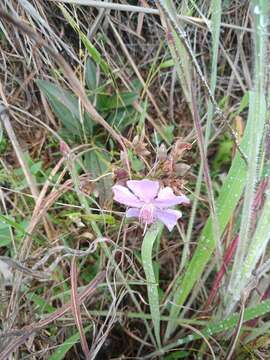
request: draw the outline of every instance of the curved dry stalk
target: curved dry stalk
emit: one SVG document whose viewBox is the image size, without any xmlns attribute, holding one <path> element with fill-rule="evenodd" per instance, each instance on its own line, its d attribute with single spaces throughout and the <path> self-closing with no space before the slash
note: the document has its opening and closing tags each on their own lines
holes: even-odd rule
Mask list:
<svg viewBox="0 0 270 360">
<path fill-rule="evenodd" d="M 72 259 L 71 264 L 71 303 L 71 307 L 74 317 L 75 322 L 80 334 L 81 343 L 82 349 L 87 360 L 88 356 L 89 358 L 89 353 L 90 353 L 88 345 L 85 334 L 84 334 L 82 321 L 80 309 L 79 296 L 77 290 L 77 270 L 76 259 L 75 255 Z"/>
<path fill-rule="evenodd" d="M 33 277 L 38 279 L 45 280 L 49 280 L 49 274 L 31 269 L 25 266 L 18 261 L 6 256 L 0 256 L 0 261 L 4 262 L 8 267 L 15 269 L 20 272 L 25 274 L 25 275 Z"/>
<path fill-rule="evenodd" d="M 158 15 L 160 10 L 147 7 L 138 6 L 121 4 L 110 2 L 97 1 L 89 0 L 57 0 L 57 2 L 62 3 L 67 3 L 75 5 L 80 5 L 89 6 L 101 9 L 105 9 L 121 11 L 133 12 L 137 12 L 149 14 L 153 14 Z M 54 0 L 49 0 L 54 2 L 56 1 Z"/>
</svg>

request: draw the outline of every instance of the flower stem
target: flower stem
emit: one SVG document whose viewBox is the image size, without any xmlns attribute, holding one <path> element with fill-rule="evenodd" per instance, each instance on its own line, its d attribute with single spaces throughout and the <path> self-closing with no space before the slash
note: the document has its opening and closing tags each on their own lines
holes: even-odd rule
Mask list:
<svg viewBox="0 0 270 360">
<path fill-rule="evenodd" d="M 152 259 L 152 252 L 154 243 L 156 239 L 163 229 L 163 225 L 159 223 L 155 223 L 146 233 L 143 240 L 141 251 L 143 268 L 145 273 L 147 284 L 148 301 L 149 301 L 151 315 L 154 327 L 154 331 L 158 348 L 162 347 L 161 346 L 160 333 L 160 313 L 159 304 L 158 283 L 157 283 L 154 271 Z"/>
</svg>

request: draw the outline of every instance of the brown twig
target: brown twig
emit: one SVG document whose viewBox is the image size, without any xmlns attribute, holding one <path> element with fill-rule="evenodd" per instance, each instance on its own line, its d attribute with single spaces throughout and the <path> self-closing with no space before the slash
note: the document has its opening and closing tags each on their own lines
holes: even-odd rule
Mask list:
<svg viewBox="0 0 270 360">
<path fill-rule="evenodd" d="M 49 280 L 50 275 L 44 272 L 33 270 L 25 266 L 18 261 L 12 259 L 12 258 L 5 256 L 0 256 L 0 261 L 2 261 L 8 265 L 10 267 L 17 270 L 18 271 L 25 274 L 25 275 L 33 277 L 38 279 L 45 280 Z"/>
</svg>

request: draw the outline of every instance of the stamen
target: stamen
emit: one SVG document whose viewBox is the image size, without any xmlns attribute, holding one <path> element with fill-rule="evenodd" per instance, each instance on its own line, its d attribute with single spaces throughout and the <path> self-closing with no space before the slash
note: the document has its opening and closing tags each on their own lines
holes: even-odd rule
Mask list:
<svg viewBox="0 0 270 360">
<path fill-rule="evenodd" d="M 155 209 L 153 205 L 151 204 L 147 204 L 143 206 L 140 211 L 139 218 L 141 223 L 148 225 L 148 224 L 152 224 L 156 219 L 154 212 Z"/>
<path fill-rule="evenodd" d="M 147 228 L 147 223 L 145 223 L 144 228 L 143 235 L 145 235 Z"/>
</svg>

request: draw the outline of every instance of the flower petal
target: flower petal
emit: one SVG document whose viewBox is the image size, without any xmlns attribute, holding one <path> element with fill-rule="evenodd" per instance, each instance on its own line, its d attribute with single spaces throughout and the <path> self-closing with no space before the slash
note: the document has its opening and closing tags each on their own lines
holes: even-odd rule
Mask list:
<svg viewBox="0 0 270 360">
<path fill-rule="evenodd" d="M 183 203 L 188 204 L 191 202 L 190 201 L 185 195 L 177 196 L 174 194 L 172 188 L 168 187 L 165 187 L 159 191 L 158 196 L 153 202 L 154 205 L 160 208 L 166 208 L 177 205 Z"/>
<path fill-rule="evenodd" d="M 153 200 L 157 195 L 160 186 L 158 181 L 153 181 L 146 179 L 142 179 L 144 180 L 131 180 L 127 181 L 127 185 L 132 192 L 137 196 L 144 202 L 149 202 Z"/>
<path fill-rule="evenodd" d="M 155 214 L 160 221 L 167 227 L 169 231 L 173 231 L 172 230 L 176 224 L 178 219 L 181 218 L 182 214 L 181 211 L 173 210 L 169 209 L 167 210 L 157 210 L 156 209 Z"/>
<path fill-rule="evenodd" d="M 139 217 L 140 211 L 138 208 L 131 208 L 126 211 L 126 216 L 127 218 L 134 217 Z"/>
<path fill-rule="evenodd" d="M 114 191 L 114 200 L 118 202 L 127 206 L 130 206 L 140 208 L 142 205 L 143 207 L 143 202 L 138 199 L 135 195 L 131 193 L 129 189 L 123 186 L 119 185 L 115 185 L 112 188 L 113 193 Z"/>
</svg>

